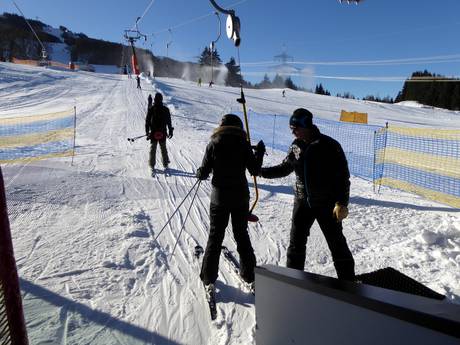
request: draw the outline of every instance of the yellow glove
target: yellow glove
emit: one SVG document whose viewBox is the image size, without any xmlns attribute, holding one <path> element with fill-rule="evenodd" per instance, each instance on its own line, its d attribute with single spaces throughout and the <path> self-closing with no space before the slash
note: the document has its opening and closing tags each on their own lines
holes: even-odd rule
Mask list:
<svg viewBox="0 0 460 345">
<path fill-rule="evenodd" d="M 336 203 L 334 208 L 333 211 L 333 217 L 338 221 L 336 222 L 340 222 L 347 217 L 349 213 L 348 210 L 347 206 L 340 205 L 339 203 Z"/>
</svg>

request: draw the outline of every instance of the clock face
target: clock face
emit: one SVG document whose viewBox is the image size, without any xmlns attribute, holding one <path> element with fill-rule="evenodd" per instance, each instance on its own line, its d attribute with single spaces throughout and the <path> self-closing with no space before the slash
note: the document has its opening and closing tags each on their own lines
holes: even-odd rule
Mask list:
<svg viewBox="0 0 460 345">
<path fill-rule="evenodd" d="M 226 29 L 227 37 L 230 39 L 232 39 L 234 32 L 234 26 L 233 19 L 231 15 L 229 15 L 227 16 L 226 25 Z"/>
</svg>

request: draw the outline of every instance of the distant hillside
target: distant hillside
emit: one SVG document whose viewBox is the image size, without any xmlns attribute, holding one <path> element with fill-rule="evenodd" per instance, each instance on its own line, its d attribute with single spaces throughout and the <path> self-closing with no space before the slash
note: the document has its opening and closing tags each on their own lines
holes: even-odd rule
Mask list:
<svg viewBox="0 0 460 345">
<path fill-rule="evenodd" d="M 63 45 L 68 50 L 71 61 L 83 62 L 91 64 L 123 66 L 130 63 L 132 52 L 131 46 L 88 37 L 83 33 L 74 33 L 63 25 L 56 29 L 40 21 L 27 19 L 46 48 L 47 52 L 51 55 L 48 59 L 56 58 L 53 54 L 53 47 Z M 39 60 L 41 56 L 41 47 L 28 26 L 23 17 L 15 14 L 3 13 L 0 17 L 0 60 L 9 61 L 13 58 Z M 168 58 L 155 57 L 150 50 L 136 48 L 136 53 L 141 71 L 155 73 L 156 76 L 166 76 L 182 78 L 186 69 L 188 75 L 196 80 L 200 72 L 193 72 L 200 70 L 196 63 L 184 63 Z M 66 63 L 68 61 L 59 61 Z"/>
<path fill-rule="evenodd" d="M 460 110 L 460 79 L 447 78 L 441 75 L 431 73 L 425 70 L 414 72 L 410 78 L 405 81 L 403 88 L 399 93 L 394 102 L 409 101 L 417 101 L 422 104 L 446 109 L 453 110 Z"/>
<path fill-rule="evenodd" d="M 41 55 L 41 47 L 33 35 L 27 24 L 21 16 L 5 13 L 0 16 L 0 58 L 3 60 L 7 60 L 13 57 L 24 59 L 39 59 Z M 36 32 L 41 41 L 45 42 L 54 43 L 60 42 L 59 38 L 56 37 L 45 32 L 46 24 L 36 20 L 30 20 L 29 22 Z"/>
</svg>

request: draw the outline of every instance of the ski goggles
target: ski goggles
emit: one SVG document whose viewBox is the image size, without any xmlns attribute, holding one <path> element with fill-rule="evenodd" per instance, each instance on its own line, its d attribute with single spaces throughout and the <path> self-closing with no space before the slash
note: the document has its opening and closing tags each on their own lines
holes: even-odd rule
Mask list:
<svg viewBox="0 0 460 345">
<path fill-rule="evenodd" d="M 310 128 L 312 125 L 311 119 L 310 119 L 306 117 L 298 118 L 300 117 L 293 117 L 293 116 L 290 118 L 289 125 L 291 129 L 299 128 Z"/>
</svg>

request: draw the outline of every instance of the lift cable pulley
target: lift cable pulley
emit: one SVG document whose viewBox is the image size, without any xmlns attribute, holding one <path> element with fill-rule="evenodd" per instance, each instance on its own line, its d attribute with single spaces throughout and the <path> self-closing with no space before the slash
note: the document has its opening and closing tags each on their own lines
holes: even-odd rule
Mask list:
<svg viewBox="0 0 460 345">
<path fill-rule="evenodd" d="M 222 13 L 227 15 L 226 26 L 227 37 L 232 40 L 233 40 L 235 46 L 237 47 L 239 46 L 241 41 L 240 34 L 240 22 L 239 18 L 235 15 L 235 11 L 233 10 L 227 10 L 219 6 L 215 1 L 216 0 L 210 0 L 211 3 L 214 8 L 218 11 Z"/>
</svg>

